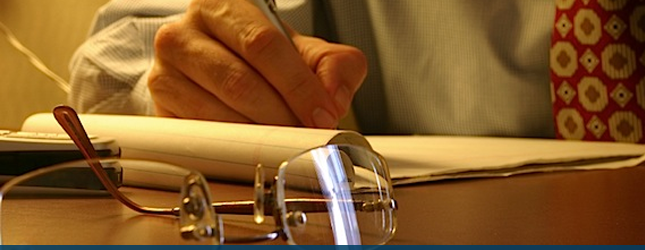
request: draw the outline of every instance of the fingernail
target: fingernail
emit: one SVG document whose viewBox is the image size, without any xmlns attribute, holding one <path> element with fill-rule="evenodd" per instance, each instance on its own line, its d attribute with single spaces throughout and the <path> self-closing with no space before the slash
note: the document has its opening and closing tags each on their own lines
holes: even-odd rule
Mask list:
<svg viewBox="0 0 645 250">
<path fill-rule="evenodd" d="M 351 103 L 351 98 L 349 90 L 344 86 L 340 86 L 337 90 L 335 97 L 336 102 L 344 109 L 347 110 Z"/>
<path fill-rule="evenodd" d="M 335 117 L 330 114 L 329 112 L 324 109 L 320 108 L 317 108 L 313 113 L 314 124 L 316 127 L 323 128 L 334 128 L 337 126 L 337 122 Z"/>
</svg>

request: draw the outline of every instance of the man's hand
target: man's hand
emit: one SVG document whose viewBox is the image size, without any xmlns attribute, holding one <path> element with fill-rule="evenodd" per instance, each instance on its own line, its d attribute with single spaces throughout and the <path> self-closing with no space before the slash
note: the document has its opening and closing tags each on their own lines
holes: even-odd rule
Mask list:
<svg viewBox="0 0 645 250">
<path fill-rule="evenodd" d="M 356 48 L 338 44 L 332 44 L 316 38 L 307 37 L 291 32 L 293 41 L 298 49 L 253 5 L 245 1 L 233 0 L 193 0 L 183 20 L 163 26 L 155 37 L 156 60 L 149 79 L 149 88 L 156 106 L 156 115 L 233 122 L 315 127 L 320 128 L 334 128 L 349 109 L 352 98 L 365 77 L 367 69 L 365 55 Z"/>
</svg>

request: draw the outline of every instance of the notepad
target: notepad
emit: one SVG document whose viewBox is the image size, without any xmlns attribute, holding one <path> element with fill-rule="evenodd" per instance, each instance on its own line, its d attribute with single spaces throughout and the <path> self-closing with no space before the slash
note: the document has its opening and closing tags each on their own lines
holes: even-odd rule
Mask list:
<svg viewBox="0 0 645 250">
<path fill-rule="evenodd" d="M 588 142 L 545 139 L 475 137 L 443 136 L 365 136 L 353 131 L 333 130 L 230 123 L 155 117 L 119 115 L 93 115 L 85 114 L 80 117 L 87 131 L 92 134 L 116 138 L 122 149 L 122 158 L 151 159 L 189 167 L 201 172 L 208 178 L 231 181 L 253 182 L 255 166 L 259 164 L 276 168 L 282 162 L 311 148 L 331 144 L 350 144 L 371 148 L 384 156 L 388 164 L 394 185 L 399 185 L 449 179 L 500 177 L 525 173 L 573 170 L 610 169 L 638 166 L 645 160 L 645 145 L 607 142 Z M 37 114 L 28 118 L 23 125 L 22 131 L 49 132 L 63 132 L 50 114 Z"/>
<path fill-rule="evenodd" d="M 81 114 L 80 118 L 87 132 L 94 135 L 109 136 L 116 139 L 121 148 L 121 157 L 131 159 L 146 159 L 164 162 L 186 167 L 199 171 L 208 178 L 238 182 L 250 182 L 254 180 L 256 166 L 261 163 L 267 172 L 267 178 L 271 178 L 281 163 L 304 152 L 309 149 L 330 144 L 350 144 L 370 148 L 369 142 L 359 133 L 352 131 L 300 128 L 281 126 L 256 125 L 145 116 Z M 23 123 L 22 131 L 48 131 L 64 133 L 51 114 L 42 113 L 31 116 Z"/>
</svg>

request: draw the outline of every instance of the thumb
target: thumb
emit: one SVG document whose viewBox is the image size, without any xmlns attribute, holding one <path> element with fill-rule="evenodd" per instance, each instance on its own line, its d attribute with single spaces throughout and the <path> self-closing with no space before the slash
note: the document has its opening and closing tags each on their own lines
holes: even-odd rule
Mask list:
<svg viewBox="0 0 645 250">
<path fill-rule="evenodd" d="M 329 43 L 321 39 L 296 35 L 294 41 L 300 53 L 305 61 L 320 80 L 329 94 L 334 97 L 339 114 L 344 115 L 348 112 L 355 93 L 359 89 L 367 74 L 367 61 L 363 52 L 356 48 L 351 46 L 339 44 Z"/>
</svg>

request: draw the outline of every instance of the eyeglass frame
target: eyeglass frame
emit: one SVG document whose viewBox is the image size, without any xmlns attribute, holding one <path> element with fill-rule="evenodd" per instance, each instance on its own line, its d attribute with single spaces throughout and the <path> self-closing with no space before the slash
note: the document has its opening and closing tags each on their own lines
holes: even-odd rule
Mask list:
<svg viewBox="0 0 645 250">
<path fill-rule="evenodd" d="M 189 177 L 183 187 L 191 188 L 196 187 L 202 194 L 199 201 L 195 201 L 196 197 L 191 197 L 189 190 L 181 190 L 182 202 L 179 207 L 171 208 L 151 208 L 142 206 L 124 196 L 109 179 L 100 162 L 100 158 L 93 146 L 75 110 L 68 106 L 61 105 L 54 108 L 53 113 L 56 120 L 77 146 L 94 173 L 112 196 L 125 206 L 139 213 L 178 216 L 180 220 L 180 231 L 182 238 L 193 240 L 204 240 L 210 238 L 215 240 L 214 244 L 233 243 L 248 243 L 274 240 L 280 237 L 290 244 L 294 243 L 291 239 L 285 223 L 298 223 L 299 215 L 288 215 L 284 208 L 280 206 L 277 189 L 279 187 L 277 174 L 273 179 L 273 183 L 267 192 L 264 188 L 264 173 L 262 165 L 257 165 L 254 189 L 255 196 L 253 201 L 211 202 L 210 191 L 206 180 L 198 173 Z M 224 237 L 223 232 L 223 223 L 219 215 L 215 211 L 222 214 L 254 215 L 254 219 L 259 225 L 265 215 L 272 215 L 276 224 L 276 230 L 262 235 L 239 237 Z M 374 202 L 364 201 L 352 201 L 356 211 L 373 211 L 386 209 L 393 213 L 398 209 L 398 204 L 393 196 L 391 181 L 385 160 L 380 154 L 370 150 L 379 160 L 383 168 L 389 197 L 388 201 L 378 200 Z M 328 212 L 325 199 L 296 199 L 288 202 L 299 202 L 299 207 L 306 208 L 305 212 Z M 392 219 L 389 236 L 381 244 L 385 243 L 392 238 L 396 230 L 396 216 L 392 213 Z M 203 216 L 195 216 L 195 211 L 204 212 Z M 279 170 L 288 164 L 287 160 L 280 165 Z M 284 204 L 288 201 L 283 198 Z M 266 212 L 264 208 L 269 208 Z"/>
</svg>

